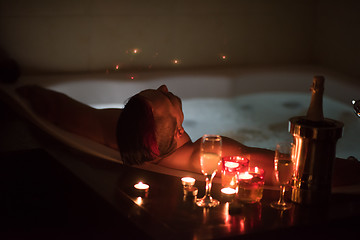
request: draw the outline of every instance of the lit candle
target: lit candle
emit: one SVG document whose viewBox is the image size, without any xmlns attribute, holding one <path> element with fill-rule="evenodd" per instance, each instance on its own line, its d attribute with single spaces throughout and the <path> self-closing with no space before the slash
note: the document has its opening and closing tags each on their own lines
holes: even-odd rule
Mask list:
<svg viewBox="0 0 360 240">
<path fill-rule="evenodd" d="M 222 201 L 229 202 L 231 202 L 234 198 L 236 196 L 237 190 L 233 188 L 229 187 L 226 187 L 221 189 L 222 197 Z"/>
<path fill-rule="evenodd" d="M 142 190 L 147 191 L 149 189 L 149 185 L 147 184 L 145 184 L 141 182 L 140 182 L 136 184 L 135 183 L 134 187 L 139 190 Z"/>
<path fill-rule="evenodd" d="M 195 179 L 191 177 L 183 177 L 182 179 L 181 177 L 182 185 L 185 186 L 193 186 L 195 183 Z"/>
<path fill-rule="evenodd" d="M 258 167 L 249 167 L 247 171 L 239 173 L 238 178 L 238 186 L 237 199 L 242 202 L 251 203 L 259 202 L 262 198 L 263 194 L 264 178 L 264 170 Z"/>
<path fill-rule="evenodd" d="M 229 195 L 234 194 L 236 193 L 236 189 L 231 188 L 227 187 L 229 188 L 222 188 L 221 191 L 222 193 L 227 194 Z"/>
<path fill-rule="evenodd" d="M 235 168 L 239 167 L 240 164 L 236 162 L 227 161 L 225 164 L 225 167 L 231 168 Z"/>
<path fill-rule="evenodd" d="M 242 180 L 248 180 L 253 178 L 253 175 L 248 173 L 249 172 L 244 172 L 246 173 L 240 173 L 239 175 L 239 179 Z"/>
</svg>

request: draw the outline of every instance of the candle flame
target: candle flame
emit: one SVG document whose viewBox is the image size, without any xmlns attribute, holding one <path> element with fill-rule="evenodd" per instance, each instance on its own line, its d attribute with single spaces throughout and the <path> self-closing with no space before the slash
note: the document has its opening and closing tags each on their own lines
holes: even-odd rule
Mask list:
<svg viewBox="0 0 360 240">
<path fill-rule="evenodd" d="M 179 64 L 180 62 L 180 60 L 178 59 L 174 59 L 172 60 L 173 64 Z"/>
</svg>

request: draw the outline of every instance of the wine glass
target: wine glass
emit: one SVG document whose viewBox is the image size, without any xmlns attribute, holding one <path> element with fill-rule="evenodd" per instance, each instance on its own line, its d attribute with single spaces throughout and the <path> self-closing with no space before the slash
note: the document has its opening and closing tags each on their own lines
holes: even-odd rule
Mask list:
<svg viewBox="0 0 360 240">
<path fill-rule="evenodd" d="M 289 142 L 284 142 L 282 143 L 278 143 L 276 147 L 274 161 L 274 167 L 276 180 L 280 185 L 280 195 L 279 200 L 271 203 L 270 206 L 276 209 L 281 210 L 286 210 L 292 207 L 294 205 L 285 201 L 284 197 L 286 189 L 286 186 L 292 178 L 294 170 L 294 166 L 292 154 L 293 152 L 293 144 Z"/>
<path fill-rule="evenodd" d="M 205 196 L 202 198 L 197 200 L 196 204 L 201 207 L 214 207 L 219 204 L 219 200 L 213 199 L 210 195 L 213 177 L 216 175 L 217 170 L 220 163 L 222 151 L 222 140 L 221 136 L 217 135 L 204 135 L 202 138 L 200 150 L 200 158 L 201 172 L 205 175 L 206 179 L 206 189 Z"/>
</svg>

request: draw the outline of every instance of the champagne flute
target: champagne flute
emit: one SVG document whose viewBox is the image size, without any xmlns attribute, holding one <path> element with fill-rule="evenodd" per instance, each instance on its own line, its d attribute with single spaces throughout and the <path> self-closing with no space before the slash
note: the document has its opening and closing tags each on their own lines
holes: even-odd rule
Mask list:
<svg viewBox="0 0 360 240">
<path fill-rule="evenodd" d="M 210 193 L 211 191 L 212 182 L 213 178 L 216 174 L 218 167 L 220 163 L 222 151 L 222 140 L 221 136 L 217 135 L 204 135 L 202 138 L 200 150 L 200 158 L 201 172 L 205 175 L 206 179 L 206 189 L 205 196 L 202 198 L 197 200 L 196 204 L 201 207 L 214 207 L 220 204 L 218 200 L 212 198 Z"/>
<path fill-rule="evenodd" d="M 294 170 L 294 166 L 293 159 L 292 155 L 293 151 L 292 143 L 288 142 L 284 142 L 282 143 L 278 143 L 275 150 L 274 167 L 276 180 L 280 185 L 280 195 L 279 200 L 271 203 L 270 206 L 276 209 L 281 210 L 286 210 L 292 207 L 294 205 L 285 201 L 284 197 L 286 189 L 286 186 L 292 178 Z"/>
</svg>

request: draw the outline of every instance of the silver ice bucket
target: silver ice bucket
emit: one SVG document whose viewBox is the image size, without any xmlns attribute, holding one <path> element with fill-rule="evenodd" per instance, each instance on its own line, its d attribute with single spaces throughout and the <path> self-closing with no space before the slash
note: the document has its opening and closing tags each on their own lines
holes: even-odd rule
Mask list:
<svg viewBox="0 0 360 240">
<path fill-rule="evenodd" d="M 343 127 L 343 123 L 330 119 L 325 118 L 324 121 L 318 122 L 313 122 L 306 119 L 306 117 L 294 117 L 289 120 L 289 130 L 293 137 L 294 146 L 295 172 L 292 184 L 292 190 L 291 201 L 305 205 L 310 205 L 327 204 L 331 193 L 331 182 L 334 162 L 336 155 L 336 144 L 338 139 L 342 137 Z"/>
</svg>

